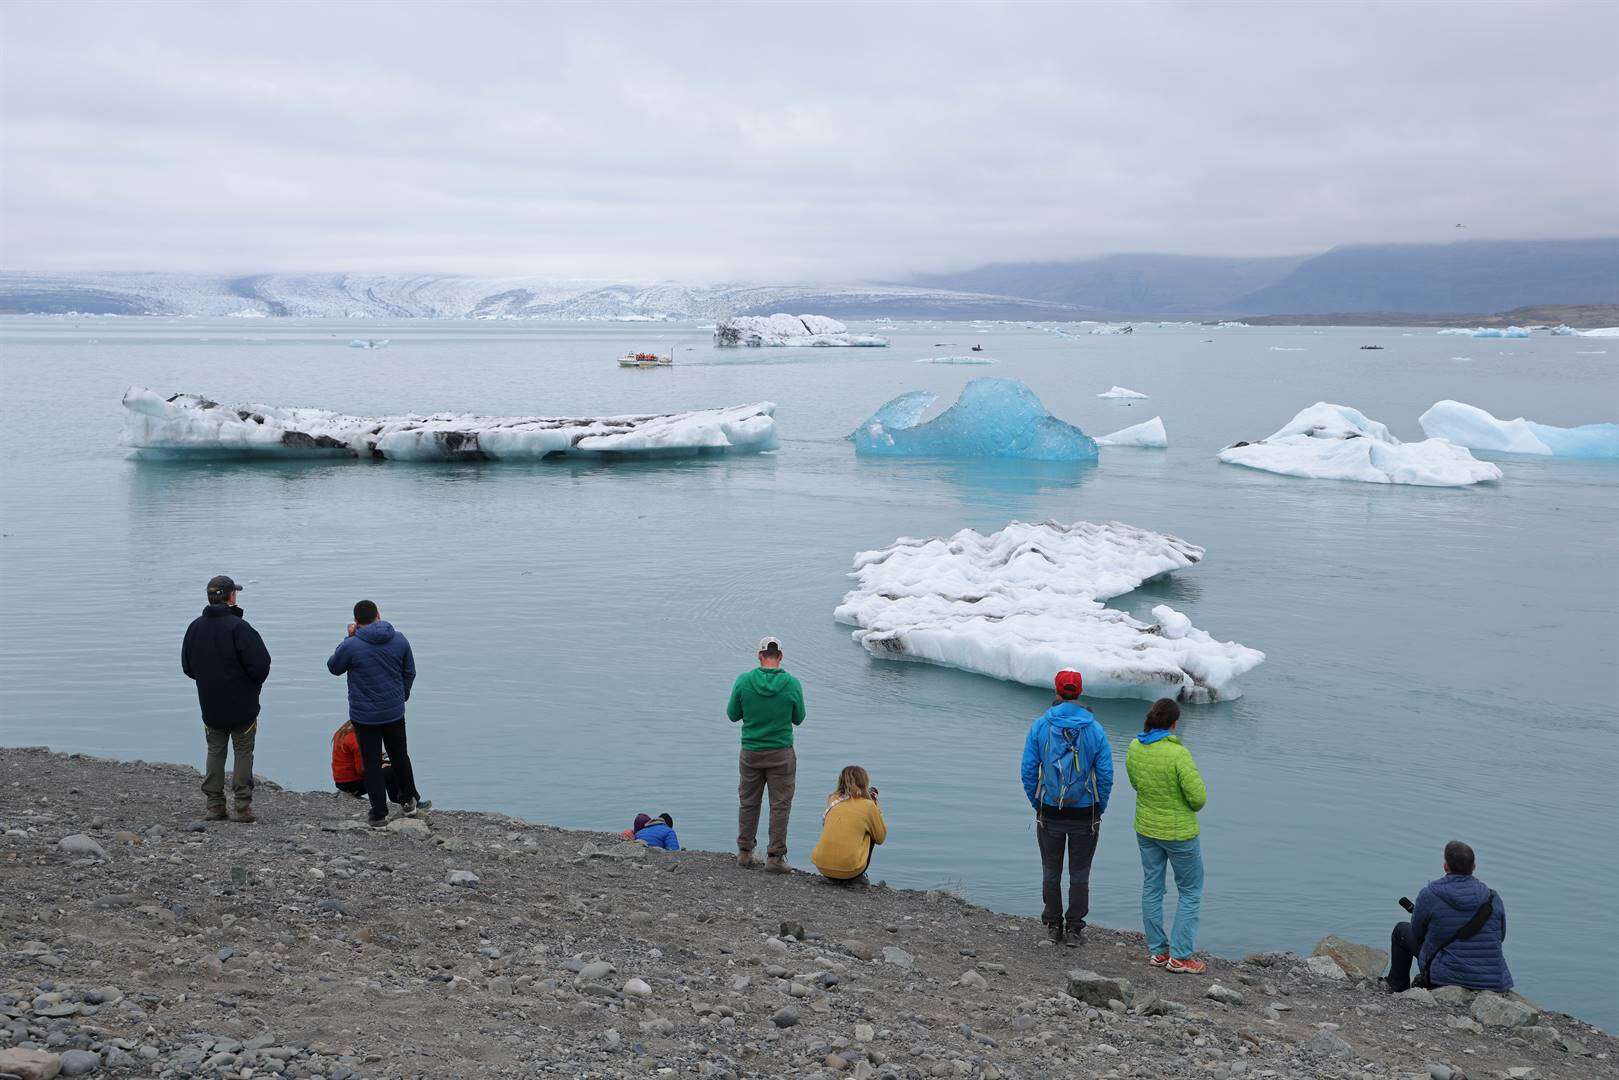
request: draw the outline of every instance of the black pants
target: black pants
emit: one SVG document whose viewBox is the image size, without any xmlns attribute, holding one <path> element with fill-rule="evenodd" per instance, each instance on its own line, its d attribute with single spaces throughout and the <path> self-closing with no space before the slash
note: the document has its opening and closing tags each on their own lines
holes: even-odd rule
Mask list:
<svg viewBox="0 0 1619 1080">
<path fill-rule="evenodd" d="M 1041 819 L 1037 825 L 1037 834 L 1043 869 L 1042 891 L 1043 903 L 1043 922 L 1049 925 L 1062 925 L 1064 918 L 1061 887 L 1065 852 L 1068 860 L 1069 885 L 1066 921 L 1070 928 L 1084 927 L 1089 908 L 1089 876 L 1099 834 L 1100 817 L 1087 817 L 1071 820 Z"/>
<path fill-rule="evenodd" d="M 397 780 L 391 767 L 385 764 L 382 771 L 388 802 L 401 803 Z M 336 788 L 341 792 L 356 796 L 363 797 L 367 795 L 367 787 L 364 779 L 336 782 Z"/>
<path fill-rule="evenodd" d="M 1396 992 L 1403 992 L 1411 987 L 1411 964 L 1420 952 L 1421 942 L 1416 939 L 1410 921 L 1397 923 L 1391 935 L 1390 952 L 1390 970 L 1386 980 L 1389 989 Z"/>
<path fill-rule="evenodd" d="M 401 718 L 385 724 L 355 724 L 354 728 L 363 761 L 366 788 L 371 804 L 371 818 L 378 819 L 386 817 L 388 793 L 384 773 L 393 772 L 396 783 L 398 802 L 419 801 L 407 748 L 405 718 Z M 392 768 L 384 770 L 382 766 L 382 753 L 385 745 Z"/>
</svg>

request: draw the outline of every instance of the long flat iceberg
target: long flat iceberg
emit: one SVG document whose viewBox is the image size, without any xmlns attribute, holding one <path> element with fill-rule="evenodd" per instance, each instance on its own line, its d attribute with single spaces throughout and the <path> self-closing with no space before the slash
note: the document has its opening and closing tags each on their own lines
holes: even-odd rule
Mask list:
<svg viewBox="0 0 1619 1080">
<path fill-rule="evenodd" d="M 1350 407 L 1320 402 L 1299 412 L 1288 424 L 1263 440 L 1237 443 L 1218 452 L 1222 462 L 1299 477 L 1424 486 L 1462 486 L 1501 479 L 1501 471 L 1493 464 L 1474 459 L 1467 449 L 1434 437 L 1418 443 L 1401 443 L 1386 427 Z"/>
<path fill-rule="evenodd" d="M 773 450 L 777 444 L 772 402 L 670 414 L 643 414 L 587 418 L 541 417 L 492 417 L 449 413 L 364 418 L 313 408 L 254 405 L 226 406 L 194 394 L 164 394 L 132 386 L 124 395 L 126 444 L 143 457 L 172 458 L 223 456 L 290 457 L 324 456 L 413 461 L 528 460 L 570 457 L 675 457 L 728 452 L 745 453 Z"/>
<path fill-rule="evenodd" d="M 1078 428 L 1050 415 L 1037 397 L 1021 380 L 980 377 L 967 383 L 954 405 L 929 422 L 919 422 L 938 396 L 929 390 L 912 391 L 888 401 L 850 435 L 858 455 L 954 458 L 1012 458 L 1047 461 L 1083 461 L 1097 458 L 1096 442 Z"/>
<path fill-rule="evenodd" d="M 1505 328 L 1493 327 L 1463 328 L 1448 328 L 1437 331 L 1439 335 L 1467 336 L 1475 338 L 1503 338 L 1522 339 L 1531 337 L 1529 329 L 1522 327 L 1510 326 Z"/>
<path fill-rule="evenodd" d="M 881 336 L 851 334 L 843 323 L 826 316 L 777 313 L 769 316 L 737 316 L 719 320 L 714 331 L 715 344 L 724 347 L 885 347 L 890 343 Z"/>
<path fill-rule="evenodd" d="M 1146 399 L 1148 395 L 1130 389 L 1115 385 L 1108 390 L 1095 395 L 1099 398 L 1112 399 Z"/>
<path fill-rule="evenodd" d="M 1178 538 L 1117 522 L 1063 524 L 1049 521 L 1041 524 L 1014 522 L 988 536 L 967 528 L 949 537 L 902 538 L 889 547 L 855 555 L 851 576 L 857 582 L 834 611 L 835 620 L 857 627 L 851 637 L 876 657 L 938 664 L 1029 685 L 1048 687 L 1055 672 L 1069 667 L 1081 671 L 1088 695 L 1108 697 L 1171 697 L 1197 702 L 1239 696 L 1233 682 L 1264 659 L 1264 653 L 1235 643 L 1217 641 L 1167 605 L 1153 608 L 1154 624 L 1102 604 L 1153 579 L 1200 562 L 1205 550 Z"/>
<path fill-rule="evenodd" d="M 1160 417 L 1155 416 L 1149 420 L 1106 435 L 1095 436 L 1095 442 L 1100 446 L 1122 446 L 1148 448 L 1168 448 L 1167 432 Z"/>
<path fill-rule="evenodd" d="M 1503 420 L 1478 407 L 1447 399 L 1436 403 L 1419 417 L 1419 423 L 1426 434 L 1475 450 L 1514 454 L 1584 458 L 1619 458 L 1619 423 L 1598 423 L 1569 428 L 1541 424 L 1522 418 Z"/>
</svg>

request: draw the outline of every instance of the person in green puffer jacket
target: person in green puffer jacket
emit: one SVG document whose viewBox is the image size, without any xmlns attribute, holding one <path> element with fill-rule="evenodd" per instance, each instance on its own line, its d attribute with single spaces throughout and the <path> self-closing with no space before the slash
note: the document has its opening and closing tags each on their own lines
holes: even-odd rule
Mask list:
<svg viewBox="0 0 1619 1080">
<path fill-rule="evenodd" d="M 1126 771 L 1136 794 L 1135 827 L 1143 870 L 1142 914 L 1151 963 L 1175 973 L 1202 974 L 1206 965 L 1192 957 L 1200 912 L 1203 876 L 1197 814 L 1207 803 L 1207 791 L 1192 756 L 1174 733 L 1181 712 L 1177 703 L 1170 699 L 1158 699 L 1148 711 L 1142 734 L 1132 741 L 1126 754 Z M 1179 900 L 1172 935 L 1166 936 L 1162 925 L 1166 866 L 1172 866 Z"/>
</svg>

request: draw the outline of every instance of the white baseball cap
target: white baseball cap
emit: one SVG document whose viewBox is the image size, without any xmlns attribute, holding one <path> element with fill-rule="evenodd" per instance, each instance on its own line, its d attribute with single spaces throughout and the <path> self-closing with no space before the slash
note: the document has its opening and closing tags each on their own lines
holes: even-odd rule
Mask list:
<svg viewBox="0 0 1619 1080">
<path fill-rule="evenodd" d="M 781 647 L 779 639 L 773 635 L 767 635 L 760 639 L 757 650 L 759 653 L 772 652 L 781 652 Z"/>
</svg>

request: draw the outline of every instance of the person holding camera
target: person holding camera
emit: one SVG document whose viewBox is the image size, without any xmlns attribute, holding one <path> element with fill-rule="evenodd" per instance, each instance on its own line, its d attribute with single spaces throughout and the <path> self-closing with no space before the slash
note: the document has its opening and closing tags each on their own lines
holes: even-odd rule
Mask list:
<svg viewBox="0 0 1619 1080">
<path fill-rule="evenodd" d="M 1499 895 L 1474 876 L 1476 861 L 1472 847 L 1454 839 L 1444 847 L 1443 864 L 1445 875 L 1423 887 L 1414 905 L 1403 897 L 1401 903 L 1412 915 L 1411 920 L 1397 924 L 1392 933 L 1390 951 L 1391 967 L 1384 981 L 1390 992 L 1403 992 L 1414 985 L 1424 987 L 1457 986 L 1478 990 L 1506 991 L 1515 985 L 1503 955 L 1506 925 L 1505 906 Z M 1410 971 L 1413 958 L 1420 964 L 1417 979 L 1413 982 Z"/>
<path fill-rule="evenodd" d="M 387 824 L 388 795 L 382 758 L 385 747 L 403 814 L 410 816 L 430 805 L 419 798 L 406 740 L 405 709 L 417 672 L 407 638 L 381 617 L 376 603 L 364 599 L 353 606 L 354 620 L 327 663 L 331 675 L 347 675 L 349 716 L 362 759 L 364 785 L 370 801 L 369 825 L 377 829 Z"/>
<path fill-rule="evenodd" d="M 841 770 L 836 790 L 827 797 L 827 808 L 823 814 L 821 836 L 811 854 L 811 860 L 826 880 L 841 884 L 864 883 L 875 846 L 885 842 L 886 825 L 877 800 L 878 790 L 871 786 L 868 771 L 857 765 L 848 765 Z"/>
</svg>

